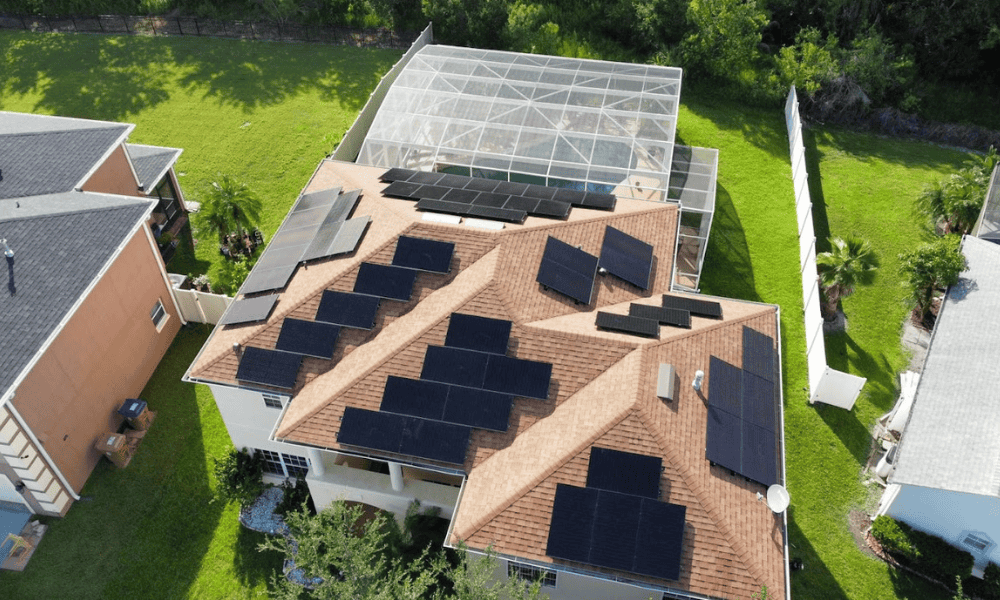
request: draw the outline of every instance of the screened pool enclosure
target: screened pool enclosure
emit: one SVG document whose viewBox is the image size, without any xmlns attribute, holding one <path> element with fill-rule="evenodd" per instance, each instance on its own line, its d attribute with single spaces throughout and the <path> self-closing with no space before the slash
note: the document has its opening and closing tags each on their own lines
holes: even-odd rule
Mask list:
<svg viewBox="0 0 1000 600">
<path fill-rule="evenodd" d="M 440 171 L 481 177 L 613 193 L 618 197 L 681 203 L 682 213 L 677 258 L 677 284 L 696 289 L 703 263 L 715 200 L 718 151 L 674 145 L 682 71 L 676 68 L 575 59 L 434 45 L 427 45 L 414 55 L 387 92 L 356 159 L 359 164 Z"/>
</svg>

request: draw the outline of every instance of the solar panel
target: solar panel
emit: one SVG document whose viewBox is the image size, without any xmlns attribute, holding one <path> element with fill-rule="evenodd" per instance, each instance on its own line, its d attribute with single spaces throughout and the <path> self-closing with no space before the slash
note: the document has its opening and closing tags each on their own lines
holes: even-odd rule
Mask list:
<svg viewBox="0 0 1000 600">
<path fill-rule="evenodd" d="M 641 497 L 600 491 L 594 520 L 589 563 L 612 569 L 631 571 L 636 551 L 636 542 L 642 501 Z"/>
<path fill-rule="evenodd" d="M 471 177 L 465 182 L 464 189 L 474 190 L 481 192 L 493 192 L 500 182 L 496 180 L 487 179 L 483 178 Z"/>
<path fill-rule="evenodd" d="M 413 197 L 422 200 L 426 199 L 437 200 L 442 200 L 446 194 L 450 191 L 450 188 L 433 185 L 423 185 L 413 193 Z"/>
<path fill-rule="evenodd" d="M 284 288 L 287 283 L 297 268 L 297 263 L 292 263 L 278 266 L 273 268 L 261 268 L 261 264 L 254 268 L 239 290 L 244 295 Z"/>
<path fill-rule="evenodd" d="M 598 328 L 631 334 L 652 337 L 659 337 L 659 323 L 655 320 L 634 316 L 620 315 L 599 311 L 596 317 L 596 325 Z"/>
<path fill-rule="evenodd" d="M 417 171 L 407 180 L 411 182 L 422 184 L 434 184 L 441 180 L 444 176 L 444 174 L 435 172 Z"/>
<path fill-rule="evenodd" d="M 598 258 L 553 237 L 548 236 L 540 267 L 535 280 L 545 287 L 550 288 L 584 304 L 589 304 L 592 297 L 593 285 L 596 274 Z"/>
<path fill-rule="evenodd" d="M 445 345 L 451 347 L 468 349 L 497 354 L 506 354 L 512 325 L 511 321 L 494 319 L 472 315 L 457 313 L 452 313 L 446 338 Z"/>
<path fill-rule="evenodd" d="M 303 194 L 297 200 L 290 212 L 293 213 L 311 210 L 325 206 L 330 206 L 335 202 L 341 191 L 340 186 Z"/>
<path fill-rule="evenodd" d="M 416 199 L 415 192 L 422 187 L 420 184 L 403 181 L 396 181 L 387 186 L 383 191 L 383 195 L 385 196 L 411 200 Z"/>
<path fill-rule="evenodd" d="M 370 263 L 361 263 L 354 288 L 354 292 L 406 302 L 410 299 L 417 272 L 411 269 L 388 265 L 382 265 Z"/>
<path fill-rule="evenodd" d="M 616 203 L 616 198 L 614 195 L 595 192 L 587 192 L 585 197 L 580 203 L 575 205 L 587 208 L 602 210 L 613 210 Z"/>
<path fill-rule="evenodd" d="M 510 198 L 509 195 L 485 192 L 479 194 L 472 202 L 473 204 L 478 205 L 487 206 L 495 208 L 501 208 L 507 203 Z"/>
<path fill-rule="evenodd" d="M 546 550 L 547 555 L 556 558 L 584 563 L 589 561 L 591 538 L 598 496 L 598 491 L 559 483 L 557 487 L 554 500 Z"/>
<path fill-rule="evenodd" d="M 296 319 L 285 317 L 275 348 L 281 351 L 294 353 L 318 358 L 329 359 L 333 357 L 335 346 L 341 328 L 334 324 Z"/>
<path fill-rule="evenodd" d="M 471 207 L 469 205 L 443 201 L 439 200 L 421 199 L 416 205 L 417 211 L 431 211 L 457 215 L 466 215 Z"/>
<path fill-rule="evenodd" d="M 708 412 L 706 438 L 706 458 L 713 463 L 736 472 L 741 472 L 742 466 L 742 426 L 743 422 L 740 417 L 721 410 L 717 406 L 709 405 Z"/>
<path fill-rule="evenodd" d="M 436 184 L 446 187 L 462 189 L 466 184 L 468 179 L 471 179 L 467 176 L 462 176 L 454 174 L 445 174 Z"/>
<path fill-rule="evenodd" d="M 446 422 L 464 425 L 476 428 L 497 431 L 504 431 L 508 429 L 510 414 L 513 402 L 513 396 L 489 391 L 456 386 L 449 386 L 449 393 L 443 416 L 441 420 Z"/>
<path fill-rule="evenodd" d="M 632 303 L 630 304 L 629 315 L 631 316 L 654 320 L 663 325 L 685 328 L 691 328 L 691 322 L 690 313 L 686 311 Z"/>
<path fill-rule="evenodd" d="M 467 205 L 467 210 L 464 214 L 475 217 L 479 217 L 513 223 L 522 223 L 526 216 L 526 211 L 506 208 L 497 208 L 475 204 L 473 205 Z"/>
<path fill-rule="evenodd" d="M 569 204 L 562 202 L 551 200 L 540 200 L 530 214 L 534 216 L 564 219 L 568 218 L 571 208 Z"/>
<path fill-rule="evenodd" d="M 303 253 L 301 260 L 306 261 L 349 253 L 355 250 L 371 220 L 369 216 L 365 216 L 329 225 L 324 224 L 317 233 L 307 250 Z"/>
<path fill-rule="evenodd" d="M 381 301 L 379 297 L 353 293 L 325 290 L 316 314 L 315 320 L 358 329 L 370 329 L 374 328 L 375 318 Z"/>
<path fill-rule="evenodd" d="M 525 190 L 521 194 L 522 196 L 544 200 L 551 200 L 556 192 L 555 188 L 533 184 L 529 184 Z"/>
<path fill-rule="evenodd" d="M 414 417 L 366 410 L 346 406 L 337 437 L 339 443 L 454 464 L 464 463 L 470 431 L 467 427 Z"/>
<path fill-rule="evenodd" d="M 450 269 L 450 265 L 455 246 L 454 243 L 399 235 L 392 263 L 394 265 L 419 270 L 440 273 L 447 273 Z"/>
<path fill-rule="evenodd" d="M 662 470 L 662 458 L 643 455 L 592 446 L 590 456 L 587 480 L 588 487 L 655 499 L 659 499 L 659 489 Z"/>
<path fill-rule="evenodd" d="M 324 223 L 343 222 L 353 211 L 360 199 L 361 191 L 360 189 L 346 191 L 340 194 L 333 203 L 326 218 L 324 219 Z"/>
<path fill-rule="evenodd" d="M 489 358 L 483 382 L 482 388 L 511 395 L 544 400 L 548 398 L 552 369 L 552 364 L 514 358 L 493 354 Z"/>
<path fill-rule="evenodd" d="M 389 376 L 384 389 L 380 411 L 402 414 L 436 420 L 442 420 L 444 413 L 450 387 L 446 384 L 421 380 L 416 380 L 393 376 Z"/>
<path fill-rule="evenodd" d="M 580 206 L 587 194 L 583 191 L 566 188 L 558 188 L 552 198 L 554 200 L 570 204 L 573 206 Z"/>
<path fill-rule="evenodd" d="M 770 381 L 775 382 L 774 347 L 774 339 L 749 327 L 743 326 L 743 369 Z"/>
<path fill-rule="evenodd" d="M 748 421 L 742 421 L 742 445 L 743 449 L 741 474 L 752 480 L 767 486 L 777 483 L 777 457 L 776 436 L 775 432 L 759 427 Z"/>
<path fill-rule="evenodd" d="M 475 388 L 482 388 L 487 366 L 487 360 L 492 355 L 463 349 L 428 345 L 421 374 L 421 380 L 435 381 Z"/>
<path fill-rule="evenodd" d="M 406 421 L 406 416 L 361 409 L 348 406 L 344 411 L 337 436 L 337 441 L 342 444 L 392 452 L 398 451 Z"/>
<path fill-rule="evenodd" d="M 642 503 L 636 542 L 635 562 L 630 572 L 670 580 L 679 580 L 686 514 L 686 506 L 660 502 L 647 501 Z"/>
<path fill-rule="evenodd" d="M 236 324 L 266 320 L 270 314 L 279 297 L 278 293 L 269 295 L 252 298 L 243 298 L 232 303 L 219 322 L 220 325 Z"/>
<path fill-rule="evenodd" d="M 391 168 L 380 176 L 380 181 L 385 182 L 405 181 L 414 175 L 417 171 L 401 168 Z"/>
<path fill-rule="evenodd" d="M 737 417 L 741 417 L 742 413 L 741 403 L 742 395 L 742 370 L 714 356 L 711 356 L 708 377 L 708 405 L 717 407 Z"/>
<path fill-rule="evenodd" d="M 644 290 L 648 290 L 652 273 L 653 246 L 616 229 L 610 226 L 606 226 L 599 262 L 599 266 L 614 275 Z"/>
<path fill-rule="evenodd" d="M 528 188 L 528 184 L 513 182 L 499 182 L 494 190 L 496 193 L 500 193 L 520 196 Z"/>
<path fill-rule="evenodd" d="M 451 188 L 441 199 L 446 201 L 467 204 L 471 204 L 474 199 L 479 195 L 475 190 L 466 190 L 458 188 Z"/>
<path fill-rule="evenodd" d="M 504 207 L 506 209 L 523 211 L 526 213 L 532 213 L 538 205 L 540 201 L 539 199 L 531 198 L 515 195 L 511 195 Z"/>
<path fill-rule="evenodd" d="M 742 418 L 758 426 L 770 431 L 775 431 L 777 418 L 776 411 L 775 384 L 772 382 L 746 371 L 742 371 Z"/>
<path fill-rule="evenodd" d="M 301 355 L 278 351 L 257 348 L 248 346 L 243 348 L 236 376 L 237 381 L 261 384 L 284 389 L 293 389 L 302 359 Z"/>
<path fill-rule="evenodd" d="M 709 318 L 722 319 L 722 311 L 720 303 L 716 302 L 683 297 L 663 295 L 662 300 L 662 307 L 686 310 L 693 315 Z"/>
</svg>

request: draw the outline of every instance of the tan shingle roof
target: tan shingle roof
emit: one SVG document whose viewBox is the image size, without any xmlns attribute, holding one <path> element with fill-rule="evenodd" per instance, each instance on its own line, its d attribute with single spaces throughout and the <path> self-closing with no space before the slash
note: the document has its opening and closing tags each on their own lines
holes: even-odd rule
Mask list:
<svg viewBox="0 0 1000 600">
<path fill-rule="evenodd" d="M 658 305 L 661 294 L 669 291 L 678 207 L 621 199 L 613 213 L 574 208 L 567 222 L 528 218 L 525 223 L 496 231 L 424 222 L 409 202 L 381 197 L 380 169 L 326 161 L 319 168 L 308 190 L 340 186 L 364 190 L 355 215 L 372 214 L 372 225 L 355 254 L 300 268 L 266 324 L 218 328 L 190 371 L 193 379 L 231 383 L 238 365 L 231 343 L 272 348 L 285 316 L 313 319 L 324 289 L 351 291 L 361 261 L 389 264 L 398 235 L 403 233 L 455 242 L 455 255 L 449 275 L 420 274 L 410 303 L 383 301 L 373 332 L 343 329 L 333 361 L 306 358 L 290 404 L 276 434 L 280 440 L 336 449 L 340 418 L 346 406 L 378 410 L 388 375 L 419 378 L 427 345 L 443 345 L 452 311 L 513 321 L 509 355 L 553 364 L 549 400 L 515 399 L 507 432 L 473 430 L 464 467 L 469 476 L 454 518 L 452 543 L 461 539 L 475 549 L 492 545 L 503 554 L 552 563 L 545 551 L 556 484 L 584 485 L 592 445 L 662 457 L 665 465 L 661 499 L 688 507 L 680 582 L 644 581 L 713 596 L 747 598 L 765 584 L 776 595 L 784 595 L 782 523 L 755 495 L 764 488 L 709 465 L 705 457 L 706 407 L 689 384 L 698 368 L 707 371 L 710 354 L 737 365 L 742 359 L 742 328 L 744 324 L 776 338 L 777 316 L 773 306 L 722 299 L 724 321 L 693 317 L 691 330 L 662 327 L 659 340 L 597 330 L 594 321 L 597 308 L 626 315 L 630 301 Z M 606 224 L 655 245 L 656 261 L 651 289 L 647 293 L 608 275 L 597 277 L 593 302 L 584 307 L 553 291 L 543 290 L 535 278 L 548 234 L 598 255 Z M 663 362 L 674 364 L 682 384 L 674 403 L 665 403 L 655 396 L 658 365 Z"/>
</svg>

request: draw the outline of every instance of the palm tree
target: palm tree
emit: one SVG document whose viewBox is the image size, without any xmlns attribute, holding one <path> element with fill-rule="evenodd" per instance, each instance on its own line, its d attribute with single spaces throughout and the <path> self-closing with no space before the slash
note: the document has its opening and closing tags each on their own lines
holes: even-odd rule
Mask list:
<svg viewBox="0 0 1000 600">
<path fill-rule="evenodd" d="M 856 285 L 868 285 L 874 280 L 875 272 L 879 266 L 879 260 L 868 242 L 853 237 L 843 238 L 837 237 L 832 240 L 833 250 L 817 255 L 816 261 L 820 268 L 820 281 L 826 297 L 824 308 L 826 318 L 831 319 L 835 316 L 839 301 L 851 295 Z"/>
<path fill-rule="evenodd" d="M 204 228 L 217 234 L 221 243 L 228 233 L 237 232 L 242 238 L 243 233 L 253 228 L 260 218 L 262 209 L 262 202 L 249 188 L 245 183 L 236 180 L 224 174 L 218 181 L 213 181 L 202 203 L 200 213 Z"/>
</svg>

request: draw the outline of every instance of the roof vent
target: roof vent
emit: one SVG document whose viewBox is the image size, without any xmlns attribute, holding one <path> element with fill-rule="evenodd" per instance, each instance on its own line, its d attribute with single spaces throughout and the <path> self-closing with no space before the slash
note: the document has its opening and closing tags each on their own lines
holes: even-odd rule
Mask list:
<svg viewBox="0 0 1000 600">
<path fill-rule="evenodd" d="M 4 239 L 0 239 L 0 243 L 4 249 L 4 253 L 7 258 L 13 258 L 14 254 L 13 250 L 8 246 L 6 238 L 2 238 Z"/>
<path fill-rule="evenodd" d="M 662 399 L 670 401 L 674 400 L 676 388 L 675 384 L 676 376 L 675 368 L 670 364 L 661 363 L 659 367 L 659 372 L 657 388 L 657 396 Z"/>
<path fill-rule="evenodd" d="M 695 391 L 700 392 L 701 390 L 704 378 L 704 371 L 698 370 L 692 383 L 692 386 Z"/>
</svg>

